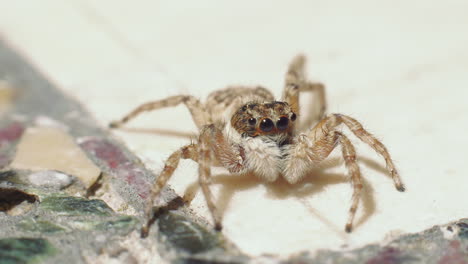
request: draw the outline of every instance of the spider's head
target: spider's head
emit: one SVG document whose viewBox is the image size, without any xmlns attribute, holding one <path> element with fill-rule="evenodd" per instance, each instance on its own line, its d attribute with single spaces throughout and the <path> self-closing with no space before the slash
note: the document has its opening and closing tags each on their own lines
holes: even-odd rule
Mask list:
<svg viewBox="0 0 468 264">
<path fill-rule="evenodd" d="M 231 124 L 234 129 L 244 137 L 271 136 L 282 134 L 289 134 L 291 133 L 296 116 L 291 107 L 288 103 L 279 101 L 274 101 L 270 102 L 265 102 L 261 103 L 255 102 L 249 102 L 238 109 L 231 118 Z"/>
</svg>

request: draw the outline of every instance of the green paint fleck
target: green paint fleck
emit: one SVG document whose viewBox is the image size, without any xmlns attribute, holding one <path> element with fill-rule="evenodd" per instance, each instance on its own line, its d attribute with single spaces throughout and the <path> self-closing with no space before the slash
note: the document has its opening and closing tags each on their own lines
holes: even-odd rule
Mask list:
<svg viewBox="0 0 468 264">
<path fill-rule="evenodd" d="M 167 240 L 176 248 L 194 254 L 210 250 L 220 246 L 221 243 L 218 236 L 209 231 L 202 226 L 181 215 L 170 212 L 159 217 L 158 223 L 160 232 L 165 235 Z"/>
<path fill-rule="evenodd" d="M 468 239 L 468 224 L 464 222 L 461 222 L 457 223 L 457 224 L 460 229 L 459 234 L 458 234 L 461 239 Z"/>
<path fill-rule="evenodd" d="M 9 238 L 5 239 L 0 239 L 0 262 L 3 264 L 19 264 L 19 263 L 23 264 L 36 263 L 56 254 L 57 250 L 46 240 L 41 238 Z"/>
<path fill-rule="evenodd" d="M 126 230 L 132 227 L 136 224 L 136 220 L 132 217 L 128 216 L 123 216 L 116 220 L 105 221 L 107 222 L 102 222 L 96 225 L 96 229 L 103 230 L 117 229 L 118 230 Z"/>
<path fill-rule="evenodd" d="M 89 215 L 110 216 L 113 212 L 111 208 L 107 204 L 101 200 L 94 199 L 90 200 L 84 198 L 76 197 L 49 196 L 49 197 L 44 198 L 40 204 L 40 209 L 47 210 L 56 212 L 60 215 L 64 215 L 71 216 Z"/>
<path fill-rule="evenodd" d="M 71 219 L 66 223 L 73 229 L 88 231 L 92 230 L 105 231 L 109 231 L 111 230 L 120 232 L 121 231 L 128 231 L 128 229 L 136 225 L 136 221 L 133 217 L 127 216 L 121 216 L 117 218 L 97 220 L 81 219 Z"/>
<path fill-rule="evenodd" d="M 28 219 L 22 221 L 18 223 L 18 227 L 23 230 L 26 231 L 34 232 L 47 233 L 55 233 L 62 232 L 66 231 L 66 229 L 58 225 L 52 223 L 48 221 L 44 221 L 40 220 L 37 221 L 33 219 Z"/>
</svg>

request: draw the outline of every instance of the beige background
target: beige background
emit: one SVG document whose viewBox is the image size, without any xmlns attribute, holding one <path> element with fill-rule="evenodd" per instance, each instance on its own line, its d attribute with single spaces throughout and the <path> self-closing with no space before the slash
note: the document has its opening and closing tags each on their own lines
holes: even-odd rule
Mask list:
<svg viewBox="0 0 468 264">
<path fill-rule="evenodd" d="M 239 1 L 227 3 L 212 0 L 186 1 L 12 1 L 0 0 L 0 34 L 60 87 L 81 101 L 103 126 L 144 102 L 182 93 L 193 94 L 203 99 L 209 92 L 231 84 L 263 84 L 280 96 L 284 72 L 290 59 L 300 51 L 309 57 L 309 77 L 326 83 L 329 101 L 329 111 L 349 114 L 361 121 L 387 145 L 395 160 L 408 189 L 406 193 L 398 193 L 382 171 L 383 161 L 371 149 L 352 136 L 361 160 L 361 168 L 366 181 L 366 194 L 358 214 L 356 230 L 348 236 L 343 230 L 350 202 L 351 188 L 343 179 L 346 173 L 343 165 L 332 161 L 324 172 L 318 171 L 305 182 L 305 190 L 299 186 L 287 187 L 282 182 L 265 186 L 257 180 L 223 176 L 215 178 L 215 188 L 221 197 L 219 205 L 227 207 L 224 214 L 224 233 L 246 252 L 253 255 L 270 254 L 288 255 L 303 250 L 312 252 L 320 248 L 347 249 L 370 242 L 385 241 L 402 232 L 416 232 L 432 226 L 467 216 L 468 205 L 462 197 L 467 191 L 468 182 L 465 150 L 468 146 L 465 132 L 467 128 L 468 42 L 468 1 L 369 1 Z M 136 131 L 115 131 L 116 135 L 124 141 L 151 167 L 159 172 L 168 154 L 190 141 L 182 135 L 196 131 L 186 108 L 178 108 L 145 115 L 128 125 Z M 188 185 L 196 181 L 196 164 L 184 160 L 171 183 L 180 195 Z M 202 196 L 198 195 L 192 207 L 202 215 L 208 215 Z M 162 130 L 182 131 L 178 137 L 164 135 Z"/>
</svg>

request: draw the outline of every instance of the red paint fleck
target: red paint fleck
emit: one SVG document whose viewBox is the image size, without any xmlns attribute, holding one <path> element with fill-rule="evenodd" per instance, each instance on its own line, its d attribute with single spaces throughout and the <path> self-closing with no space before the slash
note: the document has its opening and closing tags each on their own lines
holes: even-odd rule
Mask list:
<svg viewBox="0 0 468 264">
<path fill-rule="evenodd" d="M 125 181 L 136 190 L 138 194 L 142 199 L 146 199 L 149 195 L 150 190 L 149 187 L 150 185 L 144 177 L 144 172 L 131 161 L 125 155 L 117 146 L 105 140 L 97 139 L 93 138 L 85 141 L 80 144 L 83 149 L 89 152 L 97 158 L 102 161 L 113 171 L 113 175 Z"/>
<path fill-rule="evenodd" d="M 147 199 L 145 198 L 149 197 L 150 190 L 149 186 L 151 185 L 144 179 L 143 174 L 141 170 L 130 164 L 126 164 L 126 165 L 121 166 L 116 172 L 119 177 L 122 178 L 128 183 L 136 189 L 138 194 L 142 199 Z"/>
<path fill-rule="evenodd" d="M 17 140 L 21 137 L 24 131 L 24 127 L 19 123 L 15 122 L 6 127 L 2 129 L 0 129 L 0 142 L 9 142 Z"/>
<path fill-rule="evenodd" d="M 401 262 L 401 251 L 395 248 L 391 247 L 387 247 L 380 251 L 378 255 L 373 258 L 369 259 L 366 263 L 367 264 L 396 264 Z"/>
<path fill-rule="evenodd" d="M 94 139 L 90 139 L 80 144 L 82 148 L 93 153 L 96 157 L 105 162 L 111 169 L 115 169 L 120 165 L 129 162 L 129 160 L 125 156 L 121 150 L 116 146 L 107 141 L 103 140 Z"/>
<path fill-rule="evenodd" d="M 450 241 L 449 245 L 445 253 L 442 258 L 437 262 L 440 264 L 468 264 L 468 253 L 467 251 L 463 252 L 463 251 L 460 247 L 460 241 L 456 240 L 452 240 L 454 241 Z"/>
<path fill-rule="evenodd" d="M 11 150 L 11 145 L 21 137 L 25 129 L 22 124 L 18 123 L 19 122 L 15 122 L 10 124 L 6 127 L 0 128 L 0 169 L 6 166 L 11 162 L 13 153 L 15 152 Z"/>
</svg>

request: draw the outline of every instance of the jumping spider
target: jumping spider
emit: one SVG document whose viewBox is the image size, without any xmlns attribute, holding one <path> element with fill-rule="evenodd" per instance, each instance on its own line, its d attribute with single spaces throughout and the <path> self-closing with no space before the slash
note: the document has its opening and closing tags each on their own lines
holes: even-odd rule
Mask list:
<svg viewBox="0 0 468 264">
<path fill-rule="evenodd" d="M 211 166 L 223 166 L 231 173 L 251 173 L 265 181 L 272 182 L 282 177 L 290 184 L 296 183 L 308 175 L 309 170 L 327 158 L 334 148 L 340 143 L 343 156 L 353 188 L 353 193 L 348 219 L 345 226 L 346 232 L 351 232 L 354 218 L 359 202 L 363 186 L 359 167 L 356 161 L 356 153 L 353 144 L 338 128 L 342 124 L 349 128 L 359 139 L 366 143 L 385 159 L 386 166 L 392 177 L 397 191 L 405 191 L 404 186 L 388 152 L 384 145 L 365 129 L 357 120 L 342 114 L 332 114 L 325 116 L 326 108 L 325 92 L 323 84 L 307 81 L 304 75 L 305 56 L 299 55 L 292 60 L 286 73 L 284 90 L 281 101 L 275 101 L 271 92 L 262 87 L 230 87 L 210 93 L 204 105 L 195 97 L 187 95 L 179 95 L 141 105 L 120 120 L 109 124 L 113 128 L 119 127 L 143 112 L 174 106 L 184 103 L 189 110 L 195 123 L 199 130 L 198 140 L 194 143 L 184 146 L 170 155 L 151 189 L 151 194 L 145 211 L 148 221 L 152 216 L 152 205 L 155 198 L 166 184 L 179 164 L 180 159 L 191 159 L 199 164 L 199 183 L 214 221 L 216 231 L 222 229 L 221 216 L 216 208 L 210 188 Z M 299 99 L 300 92 L 315 92 L 319 96 L 320 112 L 317 118 L 304 120 L 298 125 Z M 142 233 L 148 233 L 149 224 L 142 229 Z"/>
</svg>

